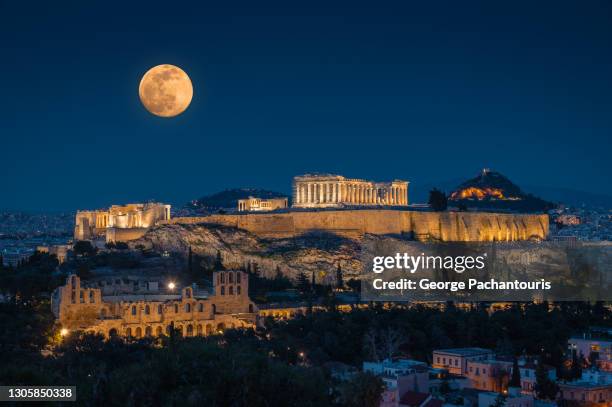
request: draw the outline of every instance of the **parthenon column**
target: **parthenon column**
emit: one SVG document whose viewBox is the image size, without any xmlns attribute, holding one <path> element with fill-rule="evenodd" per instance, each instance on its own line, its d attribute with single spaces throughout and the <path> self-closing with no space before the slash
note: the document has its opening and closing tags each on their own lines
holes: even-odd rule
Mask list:
<svg viewBox="0 0 612 407">
<path fill-rule="evenodd" d="M 338 183 L 337 185 L 336 183 L 337 193 L 337 202 L 342 202 L 342 184 Z"/>
</svg>

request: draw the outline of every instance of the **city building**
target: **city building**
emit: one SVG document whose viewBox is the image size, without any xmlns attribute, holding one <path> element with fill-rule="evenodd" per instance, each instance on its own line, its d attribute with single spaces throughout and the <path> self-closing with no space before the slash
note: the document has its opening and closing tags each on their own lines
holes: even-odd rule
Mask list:
<svg viewBox="0 0 612 407">
<path fill-rule="evenodd" d="M 433 350 L 433 367 L 445 369 L 451 374 L 456 375 L 466 375 L 468 369 L 467 362 L 470 361 L 485 361 L 493 358 L 493 351 L 482 348 L 457 348 L 453 349 Z"/>
<path fill-rule="evenodd" d="M 534 398 L 530 395 L 521 394 L 520 389 L 516 388 L 510 388 L 507 394 L 504 395 L 503 407 L 534 407 Z M 482 392 L 478 394 L 478 407 L 487 407 L 494 406 L 500 396 L 500 393 L 494 392 Z"/>
<path fill-rule="evenodd" d="M 351 206 L 408 206 L 408 181 L 395 180 L 391 182 L 376 182 L 359 179 L 350 179 L 340 175 L 326 174 L 318 175 L 307 174 L 294 177 L 293 182 L 293 207 L 300 208 L 317 208 Z"/>
<path fill-rule="evenodd" d="M 398 407 L 442 407 L 444 403 L 440 400 L 434 399 L 431 394 L 427 393 L 417 392 L 413 391 L 409 391 L 404 394 L 399 400 Z"/>
<path fill-rule="evenodd" d="M 492 359 L 482 360 L 467 360 L 466 364 L 467 368 L 465 375 L 470 381 L 469 387 L 475 389 L 484 391 L 501 393 L 507 389 L 507 385 L 512 371 L 512 362 L 501 361 Z"/>
<path fill-rule="evenodd" d="M 212 292 L 201 289 L 195 285 L 178 288 L 171 282 L 162 286 L 159 281 L 130 281 L 120 278 L 108 278 L 96 281 L 85 282 L 75 275 L 68 276 L 65 285 L 58 288 L 53 292 L 51 304 L 53 313 L 64 330 L 81 330 L 101 334 L 107 337 L 115 336 L 141 338 L 169 334 L 174 329 L 184 336 L 207 335 L 229 328 L 246 328 L 255 327 L 257 320 L 257 308 L 248 296 L 248 274 L 241 271 L 220 271 L 213 273 L 213 283 Z"/>
<path fill-rule="evenodd" d="M 536 376 L 537 364 L 538 363 L 522 359 L 519 359 L 519 366 L 521 385 L 521 390 L 524 394 L 528 394 L 535 395 Z M 556 369 L 551 366 L 544 365 L 547 377 L 551 380 L 555 382 L 557 381 Z"/>
<path fill-rule="evenodd" d="M 238 211 L 243 212 L 271 211 L 279 209 L 283 209 L 288 208 L 288 198 L 271 198 L 267 199 L 252 197 L 246 199 L 242 199 L 238 200 Z"/>
<path fill-rule="evenodd" d="M 558 382 L 560 393 L 559 399 L 562 401 L 569 401 L 574 405 L 594 407 L 609 407 L 612 400 L 612 375 L 608 372 L 604 372 L 593 370 L 587 370 L 582 372 L 582 377 L 577 380 L 569 382 Z"/>
<path fill-rule="evenodd" d="M 380 362 L 363 362 L 363 371 L 368 372 L 380 377 L 384 383 L 385 389 L 382 395 L 380 407 L 397 407 L 404 396 L 409 392 L 424 393 L 428 393 L 429 389 L 429 374 L 428 367 L 425 363 L 408 359 L 402 359 L 394 360 L 386 359 Z"/>
<path fill-rule="evenodd" d="M 600 339 L 589 334 L 585 334 L 581 337 L 573 337 L 568 340 L 568 349 L 570 352 L 574 352 L 578 355 L 582 354 L 585 359 L 595 359 L 598 367 L 605 371 L 612 372 L 612 340 L 606 339 Z"/>
<path fill-rule="evenodd" d="M 158 222 L 170 219 L 170 205 L 159 203 L 135 203 L 137 204 L 118 205 L 114 205 L 105 210 L 93 210 L 77 211 L 75 220 L 74 237 L 75 240 L 91 240 L 104 238 L 107 242 L 126 241 L 136 239 L 142 236 L 150 227 L 155 226 Z"/>
</svg>

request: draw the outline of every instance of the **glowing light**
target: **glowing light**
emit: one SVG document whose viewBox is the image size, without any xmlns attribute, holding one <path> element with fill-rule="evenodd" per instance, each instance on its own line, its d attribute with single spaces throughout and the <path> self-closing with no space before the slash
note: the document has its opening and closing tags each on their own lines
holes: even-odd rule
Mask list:
<svg viewBox="0 0 612 407">
<path fill-rule="evenodd" d="M 68 335 L 69 331 L 68 329 L 64 328 L 63 327 L 60 331 L 60 335 L 63 337 L 67 335 Z"/>
<path fill-rule="evenodd" d="M 491 198 L 505 200 L 503 199 L 508 199 L 503 195 L 503 191 L 498 188 L 485 188 L 469 187 L 462 190 L 454 192 L 450 195 L 452 200 L 463 199 L 473 199 L 482 200 L 486 198 Z"/>
<path fill-rule="evenodd" d="M 298 354 L 300 358 L 304 358 L 305 357 L 305 353 L 303 352 L 299 352 L 299 354 Z"/>
<path fill-rule="evenodd" d="M 168 283 L 167 287 L 171 290 L 173 290 L 176 286 L 174 282 L 169 282 L 171 283 Z"/>
</svg>

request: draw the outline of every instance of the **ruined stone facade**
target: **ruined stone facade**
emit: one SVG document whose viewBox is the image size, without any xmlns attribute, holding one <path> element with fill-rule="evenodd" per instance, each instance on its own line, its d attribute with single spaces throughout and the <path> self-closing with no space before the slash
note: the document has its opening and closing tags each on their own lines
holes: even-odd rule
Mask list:
<svg viewBox="0 0 612 407">
<path fill-rule="evenodd" d="M 149 227 L 153 226 L 159 221 L 170 219 L 170 205 L 158 203 L 115 205 L 106 210 L 81 211 L 77 211 L 75 221 L 74 240 L 90 240 L 98 238 L 105 238 L 107 242 L 124 241 L 136 239 L 143 235 Z"/>
<path fill-rule="evenodd" d="M 353 210 L 298 211 L 272 214 L 259 213 L 175 218 L 165 223 L 211 223 L 240 228 L 262 237 L 281 238 L 292 237 L 314 231 L 324 231 L 348 237 L 360 236 L 365 234 L 384 235 L 408 235 L 419 241 L 462 242 L 543 240 L 547 238 L 549 230 L 549 219 L 547 214 L 515 214 L 480 212 L 425 212 L 391 209 L 362 209 Z"/>
<path fill-rule="evenodd" d="M 250 197 L 246 199 L 242 199 L 238 200 L 238 211 L 243 212 L 251 212 L 270 211 L 280 209 L 284 209 L 288 207 L 288 198 L 275 198 L 265 199 L 253 197 Z"/>
<path fill-rule="evenodd" d="M 351 206 L 408 206 L 408 182 L 399 180 L 386 183 L 381 183 L 358 179 L 349 179 L 342 176 L 329 174 L 323 175 L 313 175 L 308 174 L 294 177 L 293 184 L 293 207 L 300 208 L 334 207 Z"/>
<path fill-rule="evenodd" d="M 241 271 L 222 271 L 213 273 L 213 288 L 211 293 L 194 285 L 172 290 L 159 288 L 158 282 L 149 282 L 138 284 L 127 284 L 121 279 L 110 278 L 86 285 L 77 275 L 69 275 L 65 285 L 56 289 L 52 296 L 52 310 L 62 327 L 69 330 L 81 330 L 101 334 L 107 337 L 114 336 L 141 338 L 169 334 L 173 328 L 184 336 L 209 335 L 230 328 L 248 328 L 256 326 L 257 306 L 248 298 L 248 275 Z"/>
</svg>

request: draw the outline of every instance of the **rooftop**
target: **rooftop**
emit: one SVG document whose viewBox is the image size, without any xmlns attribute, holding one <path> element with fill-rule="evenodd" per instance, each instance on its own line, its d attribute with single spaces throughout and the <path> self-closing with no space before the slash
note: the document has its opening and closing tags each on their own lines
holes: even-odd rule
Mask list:
<svg viewBox="0 0 612 407">
<path fill-rule="evenodd" d="M 474 356 L 484 354 L 488 354 L 493 353 L 492 350 L 486 349 L 484 348 L 473 347 L 469 348 L 460 348 L 442 349 L 434 350 L 435 353 L 442 353 L 455 356 Z"/>
</svg>

